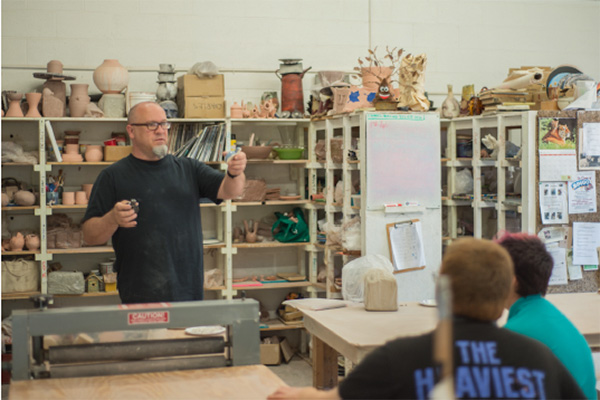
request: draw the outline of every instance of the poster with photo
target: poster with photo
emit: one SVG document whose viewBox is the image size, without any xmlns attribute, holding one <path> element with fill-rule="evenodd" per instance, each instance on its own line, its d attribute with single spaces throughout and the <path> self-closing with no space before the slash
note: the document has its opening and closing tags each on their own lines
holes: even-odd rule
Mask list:
<svg viewBox="0 0 600 400">
<path fill-rule="evenodd" d="M 579 142 L 579 169 L 584 170 L 600 170 L 600 123 L 583 123 L 581 131 L 581 136 Z"/>
<path fill-rule="evenodd" d="M 568 219 L 567 188 L 566 182 L 539 182 L 540 209 L 542 220 L 542 224 L 568 224 Z"/>
<path fill-rule="evenodd" d="M 569 118 L 547 117 L 545 118 L 539 118 L 539 150 L 555 150 L 576 149 L 577 137 L 577 122 L 576 118 Z"/>
</svg>

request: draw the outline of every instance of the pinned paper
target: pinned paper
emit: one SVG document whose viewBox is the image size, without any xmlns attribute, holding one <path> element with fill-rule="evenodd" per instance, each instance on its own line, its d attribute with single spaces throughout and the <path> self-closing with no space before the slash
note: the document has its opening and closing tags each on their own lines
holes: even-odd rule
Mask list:
<svg viewBox="0 0 600 400">
<path fill-rule="evenodd" d="M 547 251 L 553 257 L 554 264 L 551 276 L 549 281 L 549 285 L 565 285 L 568 283 L 567 272 L 566 251 L 567 250 L 557 245 L 553 244 L 546 247 Z"/>
<path fill-rule="evenodd" d="M 573 263 L 575 264 L 587 266 L 595 266 L 597 268 L 599 261 L 599 253 L 598 249 L 600 246 L 600 223 L 588 222 L 573 222 Z"/>
<path fill-rule="evenodd" d="M 591 213 L 597 212 L 597 205 L 596 201 L 597 193 L 597 189 L 595 183 L 595 171 L 580 171 L 574 176 L 572 180 L 568 182 L 568 192 L 569 212 L 570 214 Z"/>
<path fill-rule="evenodd" d="M 568 223 L 567 192 L 567 187 L 565 182 L 539 182 L 540 209 L 542 220 L 542 224 L 564 224 Z"/>
<path fill-rule="evenodd" d="M 582 132 L 579 142 L 579 153 L 580 157 L 579 162 L 579 168 L 583 170 L 591 170 L 593 169 L 600 170 L 600 123 L 583 123 Z"/>
<path fill-rule="evenodd" d="M 565 181 L 573 179 L 577 173 L 577 167 L 576 150 L 539 150 L 539 181 Z"/>
<path fill-rule="evenodd" d="M 564 240 L 568 240 L 568 227 L 564 226 L 559 226 L 555 227 L 545 227 L 539 231 L 537 236 L 545 243 L 559 242 Z"/>
</svg>

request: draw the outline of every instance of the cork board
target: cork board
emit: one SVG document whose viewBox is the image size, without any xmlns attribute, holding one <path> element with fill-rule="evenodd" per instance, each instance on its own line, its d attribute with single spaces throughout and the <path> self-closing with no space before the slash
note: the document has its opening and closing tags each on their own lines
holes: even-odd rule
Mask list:
<svg viewBox="0 0 600 400">
<path fill-rule="evenodd" d="M 597 292 L 600 285 L 600 271 L 583 271 L 583 279 L 574 281 L 569 281 L 567 285 L 549 286 L 547 293 Z M 580 141 L 580 134 L 584 122 L 600 122 L 600 111 L 578 111 L 571 110 L 567 111 L 538 111 L 538 118 L 554 117 L 563 118 L 577 118 L 577 141 Z M 537 184 L 539 180 L 539 159 L 538 155 L 539 143 L 539 123 L 536 123 L 536 174 L 535 178 L 536 184 L 536 232 L 539 232 L 544 226 L 541 222 L 541 217 L 539 203 L 539 185 Z M 572 227 L 574 222 L 600 222 L 600 212 L 595 213 L 577 214 L 569 214 L 569 226 Z M 596 201 L 600 208 L 600 190 L 598 189 L 600 184 L 600 171 L 596 171 Z M 579 146 L 577 146 L 577 159 L 579 159 Z"/>
</svg>

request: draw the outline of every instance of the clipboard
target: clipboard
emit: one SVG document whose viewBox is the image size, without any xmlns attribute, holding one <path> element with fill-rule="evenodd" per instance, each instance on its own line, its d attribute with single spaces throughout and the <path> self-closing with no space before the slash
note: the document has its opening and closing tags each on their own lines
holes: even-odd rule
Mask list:
<svg viewBox="0 0 600 400">
<path fill-rule="evenodd" d="M 386 224 L 386 230 L 390 255 L 390 259 L 394 267 L 394 274 L 424 269 L 426 267 L 425 262 L 424 249 L 420 223 L 420 219 L 412 219 L 410 220 Z"/>
</svg>

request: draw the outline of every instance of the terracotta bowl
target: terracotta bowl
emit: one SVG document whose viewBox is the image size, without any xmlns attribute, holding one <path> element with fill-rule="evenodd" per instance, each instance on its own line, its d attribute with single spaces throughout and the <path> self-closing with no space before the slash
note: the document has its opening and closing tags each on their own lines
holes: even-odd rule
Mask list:
<svg viewBox="0 0 600 400">
<path fill-rule="evenodd" d="M 242 150 L 246 155 L 248 159 L 267 159 L 272 150 L 272 146 L 242 146 Z"/>
<path fill-rule="evenodd" d="M 78 154 L 68 154 L 66 153 L 62 155 L 63 161 L 64 162 L 81 162 L 84 160 L 83 159 L 82 155 Z"/>
</svg>

